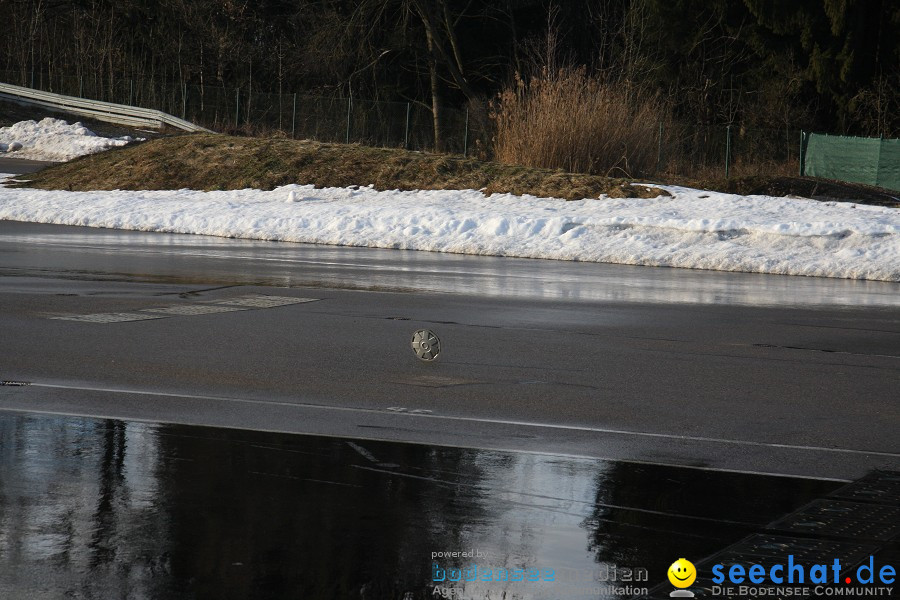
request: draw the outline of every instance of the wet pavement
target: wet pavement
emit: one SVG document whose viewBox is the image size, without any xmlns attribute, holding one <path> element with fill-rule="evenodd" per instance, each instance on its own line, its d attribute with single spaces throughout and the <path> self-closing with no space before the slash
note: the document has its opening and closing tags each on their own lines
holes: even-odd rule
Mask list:
<svg viewBox="0 0 900 600">
<path fill-rule="evenodd" d="M 682 555 L 698 561 L 759 535 L 799 536 L 799 540 L 844 539 L 850 534 L 832 523 L 813 532 L 792 532 L 790 514 L 803 514 L 804 505 L 832 494 L 845 494 L 841 502 L 898 502 L 898 494 L 878 500 L 869 487 L 849 491 L 838 482 L 517 453 L 86 418 L 0 413 L 0 598 L 296 598 L 413 599 L 440 597 L 529 599 L 627 597 L 661 585 L 668 565 Z M 877 531 L 867 528 L 854 548 L 871 548 L 877 557 L 897 557 L 896 508 Z M 496 578 L 503 569 L 544 578 L 552 569 L 555 581 L 449 582 L 477 563 L 482 578 L 489 567 Z M 440 557 L 440 553 L 473 552 L 474 556 Z"/>
<path fill-rule="evenodd" d="M 669 597 L 665 571 L 675 558 L 687 557 L 698 564 L 697 596 L 708 596 L 713 564 L 842 559 L 849 569 L 873 555 L 877 563 L 900 566 L 900 476 L 885 472 L 851 484 L 872 469 L 899 470 L 897 385 L 899 284 L 311 246 L 2 222 L 0 234 L 0 379 L 20 379 L 30 386 L 0 385 L 0 599 L 265 598 L 412 600 L 441 597 L 486 600 Z M 422 364 L 409 352 L 410 333 L 423 326 L 440 332 L 446 353 L 436 364 Z"/>
<path fill-rule="evenodd" d="M 5 157 L 0 157 L 0 174 L 23 174 L 36 172 L 46 167 L 60 163 L 55 162 L 13 158 Z"/>
<path fill-rule="evenodd" d="M 873 469 L 900 470 L 900 404 L 891 400 L 900 382 L 900 284 L 849 281 L 322 246 L 0 222 L 0 378 L 32 382 L 26 389 L 0 388 L 0 409 L 422 443 L 445 446 L 548 453 L 761 473 L 850 480 Z M 442 341 L 442 357 L 430 364 L 417 359 L 409 344 L 414 331 L 431 329 Z"/>
<path fill-rule="evenodd" d="M 133 281 L 174 284 L 247 285 L 430 293 L 585 303 L 649 303 L 771 307 L 845 307 L 900 308 L 900 283 L 790 276 L 531 259 L 244 240 L 202 236 L 0 221 L 0 276 L 51 277 L 89 281 Z"/>
</svg>

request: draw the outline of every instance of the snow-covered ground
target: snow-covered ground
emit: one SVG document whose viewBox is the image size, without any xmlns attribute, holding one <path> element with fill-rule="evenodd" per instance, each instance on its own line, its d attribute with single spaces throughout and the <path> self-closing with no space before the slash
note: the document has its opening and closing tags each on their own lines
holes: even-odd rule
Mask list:
<svg viewBox="0 0 900 600">
<path fill-rule="evenodd" d="M 23 121 L 0 129 L 0 156 L 35 160 L 56 161 L 66 161 L 81 155 L 91 154 L 126 144 L 134 140 L 129 136 L 118 138 L 110 138 L 99 136 L 79 123 L 69 124 L 67 121 L 48 117 L 38 121 Z"/>
<path fill-rule="evenodd" d="M 900 210 L 847 203 L 825 203 L 813 200 L 721 194 L 678 187 L 665 187 L 673 196 L 650 199 L 593 199 L 576 201 L 496 194 L 488 198 L 478 191 L 376 191 L 370 188 L 325 188 L 291 185 L 271 191 L 248 190 L 215 192 L 151 191 L 74 192 L 0 188 L 0 219 L 138 230 L 199 234 L 241 238 L 536 258 L 895 281 L 900 281 Z"/>
</svg>

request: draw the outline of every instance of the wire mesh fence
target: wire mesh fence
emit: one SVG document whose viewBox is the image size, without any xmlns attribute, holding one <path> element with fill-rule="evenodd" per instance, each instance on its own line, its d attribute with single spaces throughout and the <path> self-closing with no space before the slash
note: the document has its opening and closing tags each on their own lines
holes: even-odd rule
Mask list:
<svg viewBox="0 0 900 600">
<path fill-rule="evenodd" d="M 477 118 L 468 111 L 447 107 L 440 111 L 439 147 L 436 149 L 435 122 L 430 105 L 414 102 L 373 101 L 354 98 L 316 96 L 298 93 L 264 93 L 247 88 L 191 85 L 152 79 L 132 79 L 102 80 L 96 73 L 74 76 L 58 73 L 0 72 L 0 81 L 66 95 L 160 110 L 216 131 L 253 134 L 276 134 L 291 138 L 426 151 L 435 151 L 491 158 L 491 125 L 484 112 Z M 796 174 L 799 166 L 800 130 L 791 127 L 750 129 L 737 126 L 667 123 L 658 124 L 654 140 L 639 140 L 657 148 L 656 167 L 650 172 L 630 174 L 646 176 L 669 174 L 696 178 L 764 174 Z"/>
<path fill-rule="evenodd" d="M 799 162 L 800 130 L 791 127 L 777 128 L 748 128 L 728 125 L 698 126 L 659 124 L 657 173 L 697 177 L 745 176 L 754 175 L 785 175 L 796 174 Z"/>
</svg>

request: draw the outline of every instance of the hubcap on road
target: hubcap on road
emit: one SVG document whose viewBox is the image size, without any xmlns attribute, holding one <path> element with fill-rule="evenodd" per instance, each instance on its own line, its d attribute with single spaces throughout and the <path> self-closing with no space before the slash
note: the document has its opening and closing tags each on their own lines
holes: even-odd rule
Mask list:
<svg viewBox="0 0 900 600">
<path fill-rule="evenodd" d="M 441 347 L 439 338 L 430 330 L 418 330 L 413 334 L 411 342 L 412 349 L 420 360 L 427 361 L 432 361 L 436 359 L 440 353 Z"/>
</svg>

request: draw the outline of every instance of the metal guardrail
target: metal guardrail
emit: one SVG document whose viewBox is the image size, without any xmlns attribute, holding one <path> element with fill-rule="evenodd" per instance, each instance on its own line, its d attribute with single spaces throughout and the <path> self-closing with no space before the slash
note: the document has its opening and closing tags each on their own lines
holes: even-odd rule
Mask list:
<svg viewBox="0 0 900 600">
<path fill-rule="evenodd" d="M 190 132 L 205 132 L 212 133 L 210 130 L 158 110 L 142 108 L 57 94 L 4 83 L 0 83 L 0 100 L 44 107 L 98 120 L 122 125 L 160 129 L 165 125 Z"/>
</svg>

